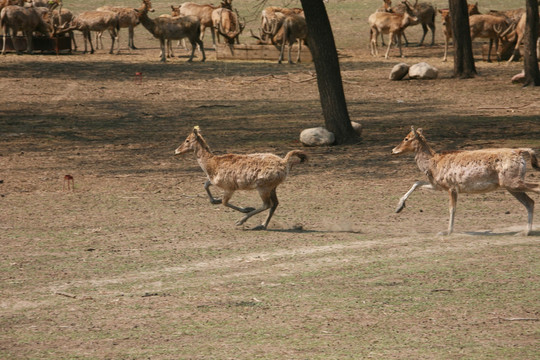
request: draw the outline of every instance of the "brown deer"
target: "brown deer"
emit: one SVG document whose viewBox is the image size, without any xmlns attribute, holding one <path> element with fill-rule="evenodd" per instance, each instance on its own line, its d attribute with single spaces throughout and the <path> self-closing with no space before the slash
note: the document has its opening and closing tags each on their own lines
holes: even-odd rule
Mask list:
<svg viewBox="0 0 540 360">
<path fill-rule="evenodd" d="M 216 47 L 215 34 L 215 30 L 213 26 L 212 13 L 214 10 L 219 8 L 219 6 L 214 6 L 210 4 L 206 4 L 202 5 L 191 2 L 185 2 L 180 7 L 180 14 L 183 16 L 195 16 L 199 19 L 200 23 L 200 37 L 201 41 L 203 41 L 206 28 L 209 28 L 212 36 L 213 46 Z"/>
<path fill-rule="evenodd" d="M 417 21 L 410 6 L 404 1 L 402 2 L 407 10 L 403 14 L 384 12 L 376 12 L 370 15 L 368 19 L 368 22 L 370 26 L 370 45 L 371 55 L 378 56 L 377 43 L 377 38 L 380 33 L 389 33 L 390 39 L 385 57 L 387 60 L 392 42 L 392 39 L 396 38 L 398 45 L 401 58 L 402 56 L 401 38 L 405 28 Z"/>
<path fill-rule="evenodd" d="M 445 37 L 445 46 L 443 58 L 443 62 L 447 62 L 447 57 L 449 41 L 453 36 L 452 30 L 452 26 L 449 9 L 440 9 L 438 10 L 441 15 L 442 24 L 443 28 L 443 33 Z M 478 4 L 477 2 L 474 4 L 468 4 L 468 12 L 469 16 L 479 14 L 481 13 L 478 10 Z"/>
<path fill-rule="evenodd" d="M 423 34 L 418 46 L 421 46 L 423 43 L 429 27 L 432 33 L 432 37 L 431 46 L 435 45 L 434 44 L 435 32 L 435 19 L 436 13 L 435 9 L 432 4 L 426 3 L 424 2 L 420 3 L 416 0 L 414 5 L 411 5 L 407 0 L 399 4 L 394 7 L 390 7 L 387 11 L 399 14 L 407 13 L 408 9 L 412 9 L 412 13 L 418 19 L 409 25 L 412 26 L 421 24 L 423 29 Z M 384 0 L 384 4 L 383 7 L 391 6 L 391 0 Z M 403 34 L 406 46 L 408 46 L 408 41 L 404 33 Z"/>
<path fill-rule="evenodd" d="M 283 33 L 281 44 L 280 54 L 277 62 L 281 64 L 283 58 L 284 50 L 286 42 L 288 45 L 288 63 L 291 64 L 293 63 L 291 59 L 291 50 L 294 43 L 298 40 L 298 51 L 297 58 L 296 62 L 300 62 L 300 58 L 302 45 L 302 42 L 306 43 L 308 34 L 307 25 L 305 18 L 303 16 L 295 14 L 287 15 L 282 25 Z"/>
<path fill-rule="evenodd" d="M 500 55 L 498 51 L 499 41 L 501 39 L 501 35 L 504 31 L 510 25 L 507 18 L 499 16 L 480 14 L 476 15 L 471 15 L 469 18 L 470 32 L 472 41 L 476 38 L 489 38 L 489 47 L 487 61 L 491 63 L 491 51 L 494 42 L 495 44 L 495 49 L 497 56 L 497 60 L 500 61 Z"/>
<path fill-rule="evenodd" d="M 415 152 L 415 160 L 420 170 L 427 175 L 428 181 L 417 181 L 400 200 L 396 212 L 400 212 L 405 206 L 405 200 L 418 188 L 447 191 L 450 197 L 450 218 L 448 231 L 440 233 L 447 236 L 453 232 L 454 220 L 458 193 L 487 193 L 501 188 L 505 189 L 526 207 L 528 214 L 528 221 L 527 228 L 522 234 L 529 235 L 532 229 L 534 202 L 525 192 L 534 192 L 540 194 L 540 184 L 525 182 L 526 164 L 526 159 L 529 158 L 533 168 L 540 171 L 540 167 L 535 153 L 532 149 L 526 148 L 512 149 L 506 148 L 463 151 L 452 151 L 437 153 L 429 146 L 423 134 L 422 129 L 415 130 L 412 126 L 411 131 L 398 146 L 391 151 L 393 155 Z"/>
<path fill-rule="evenodd" d="M 191 62 L 198 44 L 202 53 L 202 61 L 204 62 L 206 58 L 202 41 L 200 38 L 200 22 L 198 18 L 194 16 L 182 16 L 174 18 L 162 17 L 151 19 L 148 16 L 148 12 L 151 8 L 151 4 L 150 0 L 143 0 L 143 4 L 142 9 L 137 9 L 140 21 L 145 28 L 156 38 L 160 40 L 161 56 L 161 61 L 166 62 L 166 51 L 171 48 L 170 43 L 171 40 L 180 40 L 187 37 L 192 46 L 192 50 L 191 55 L 188 61 Z"/>
<path fill-rule="evenodd" d="M 28 8 L 15 5 L 10 5 L 3 8 L 0 12 L 0 24 L 4 35 L 3 40 L 2 55 L 4 55 L 6 50 L 6 40 L 8 33 L 11 34 L 12 45 L 15 47 L 14 35 L 19 31 L 23 32 L 26 37 L 27 45 L 27 52 L 32 55 L 33 51 L 33 40 L 32 35 L 35 30 L 49 36 L 51 35 L 53 30 L 51 25 L 42 18 L 35 8 L 32 7 Z M 20 50 L 16 49 L 17 53 L 20 54 Z"/>
<path fill-rule="evenodd" d="M 127 7 L 123 7 L 111 6 L 106 5 L 98 8 L 97 11 L 112 11 L 118 14 L 119 28 L 128 28 L 128 49 L 137 49 L 134 44 L 134 28 L 139 24 L 139 20 L 135 9 Z M 102 32 L 98 32 L 96 35 L 96 48 L 98 48 L 98 44 L 101 44 L 101 48 L 104 48 L 101 40 Z M 151 9 L 149 11 L 153 13 L 154 9 Z"/>
<path fill-rule="evenodd" d="M 262 230 L 266 229 L 279 203 L 276 193 L 277 186 L 284 181 L 293 165 L 307 161 L 307 156 L 304 152 L 297 150 L 291 151 L 283 158 L 270 153 L 259 153 L 244 155 L 234 154 L 214 155 L 200 133 L 200 129 L 197 125 L 188 137 L 175 151 L 175 155 L 180 155 L 190 152 L 194 152 L 198 162 L 208 179 L 204 186 L 212 204 L 221 204 L 235 210 L 247 214 L 235 224 L 240 226 L 251 217 L 261 212 L 269 209 L 269 214 L 264 222 L 253 230 Z M 263 202 L 263 206 L 257 209 L 240 207 L 228 203 L 236 190 L 257 190 Z M 212 184 L 224 190 L 223 199 L 214 198 L 209 188 Z"/>
<path fill-rule="evenodd" d="M 238 37 L 245 27 L 245 23 L 240 22 L 238 14 L 229 9 L 223 8 L 217 8 L 212 13 L 213 27 L 217 33 L 218 41 L 219 43 L 219 35 L 223 36 L 228 44 L 234 44 L 235 40 L 238 41 Z"/>
</svg>

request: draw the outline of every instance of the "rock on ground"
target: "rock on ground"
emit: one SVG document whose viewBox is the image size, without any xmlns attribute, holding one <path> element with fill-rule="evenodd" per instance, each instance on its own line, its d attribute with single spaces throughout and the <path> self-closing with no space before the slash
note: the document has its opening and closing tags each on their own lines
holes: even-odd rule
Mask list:
<svg viewBox="0 0 540 360">
<path fill-rule="evenodd" d="M 412 79 L 436 79 L 438 76 L 438 69 L 424 62 L 422 62 L 417 64 L 413 65 L 409 68 L 409 77 Z"/>
<path fill-rule="evenodd" d="M 390 81 L 391 80 L 400 80 L 402 79 L 408 74 L 410 66 L 408 64 L 404 63 L 399 63 L 393 67 L 389 76 Z"/>
</svg>

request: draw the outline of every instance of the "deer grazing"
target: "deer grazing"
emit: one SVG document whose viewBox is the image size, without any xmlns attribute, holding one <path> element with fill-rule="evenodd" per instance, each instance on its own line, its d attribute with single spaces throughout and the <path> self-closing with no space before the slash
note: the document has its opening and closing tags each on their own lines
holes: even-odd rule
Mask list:
<svg viewBox="0 0 540 360">
<path fill-rule="evenodd" d="M 229 9 L 223 8 L 217 8 L 212 13 L 213 27 L 217 33 L 218 41 L 219 43 L 219 35 L 221 35 L 225 38 L 227 43 L 234 44 L 235 40 L 238 41 L 238 37 L 243 30 L 246 24 L 240 22 L 238 14 Z"/>
<path fill-rule="evenodd" d="M 206 58 L 203 43 L 200 37 L 200 22 L 198 18 L 194 16 L 182 16 L 174 18 L 160 17 L 151 20 L 148 16 L 148 12 L 151 8 L 151 4 L 150 0 L 143 0 L 143 5 L 141 9 L 137 9 L 139 18 L 143 26 L 156 38 L 160 40 L 161 54 L 161 61 L 166 62 L 166 52 L 171 48 L 170 43 L 171 40 L 180 40 L 187 37 L 192 46 L 192 50 L 191 55 L 188 61 L 191 62 L 198 44 L 202 53 L 202 61 L 204 62 Z"/>
<path fill-rule="evenodd" d="M 67 24 L 59 31 L 57 33 L 69 32 L 75 30 L 81 31 L 83 35 L 85 47 L 84 53 L 88 52 L 87 43 L 88 41 L 90 45 L 90 53 L 94 54 L 94 49 L 91 36 L 91 31 L 99 32 L 108 31 L 111 37 L 111 46 L 109 54 L 113 54 L 114 45 L 116 40 L 117 46 L 117 54 L 120 50 L 120 46 L 118 38 L 119 23 L 118 14 L 111 11 L 85 11 L 74 17 L 71 22 Z"/>
<path fill-rule="evenodd" d="M 50 36 L 53 30 L 51 25 L 45 21 L 33 7 L 28 8 L 15 5 L 10 5 L 3 8 L 0 12 L 0 24 L 4 35 L 3 40 L 2 55 L 4 55 L 6 50 L 6 42 L 7 34 L 10 33 L 13 46 L 15 47 L 14 35 L 19 31 L 23 32 L 26 37 L 27 45 L 27 52 L 32 55 L 33 51 L 33 40 L 32 35 L 35 30 L 49 36 Z M 20 54 L 20 50 L 16 49 L 17 53 Z"/>
<path fill-rule="evenodd" d="M 511 56 L 508 61 L 509 63 L 513 61 L 519 54 L 519 47 L 524 38 L 526 25 L 526 13 L 523 13 L 521 17 L 517 23 L 510 26 L 502 33 L 500 34 L 501 38 L 513 43 L 515 41 L 515 45 Z M 540 35 L 537 40 L 537 57 L 540 57 Z M 539 30 L 539 36 L 540 34 L 540 28 Z"/>
<path fill-rule="evenodd" d="M 499 41 L 504 30 L 510 25 L 505 17 L 490 15 L 481 14 L 477 15 L 471 15 L 469 18 L 470 32 L 472 41 L 476 38 L 489 38 L 489 49 L 487 58 L 487 62 L 491 62 L 491 52 L 494 41 L 495 43 L 495 49 L 497 56 L 497 60 L 500 61 L 500 55 L 498 51 Z"/>
<path fill-rule="evenodd" d="M 201 134 L 197 125 L 188 137 L 175 151 L 175 155 L 180 155 L 190 152 L 194 152 L 198 162 L 208 179 L 204 186 L 212 204 L 220 204 L 245 214 L 235 225 L 242 225 L 251 217 L 261 212 L 269 209 L 268 216 L 264 222 L 253 230 L 262 230 L 266 229 L 279 203 L 276 192 L 277 186 L 284 181 L 293 165 L 307 161 L 307 156 L 304 152 L 297 150 L 291 151 L 283 158 L 270 153 L 259 153 L 244 155 L 234 154 L 214 155 Z M 240 207 L 230 204 L 229 201 L 236 190 L 257 190 L 263 202 L 263 206 L 257 209 L 247 207 Z M 214 198 L 209 188 L 212 184 L 224 190 L 223 199 Z"/>
<path fill-rule="evenodd" d="M 534 192 L 540 194 L 540 184 L 525 182 L 526 161 L 529 157 L 533 168 L 540 171 L 540 167 L 534 151 L 528 148 L 511 149 L 507 148 L 475 150 L 467 151 L 452 151 L 437 153 L 429 146 L 420 128 L 416 130 L 412 127 L 410 132 L 399 145 L 392 150 L 393 155 L 414 152 L 416 162 L 420 170 L 427 175 L 428 181 L 417 181 L 400 200 L 396 212 L 400 212 L 405 206 L 405 201 L 418 187 L 431 190 L 443 190 L 448 192 L 450 196 L 450 217 L 448 231 L 440 233 L 447 236 L 453 232 L 454 220 L 458 193 L 487 193 L 501 188 L 505 189 L 527 208 L 528 216 L 528 223 L 523 235 L 529 235 L 532 229 L 534 202 L 525 192 Z"/>
<path fill-rule="evenodd" d="M 390 48 L 392 43 L 392 39 L 396 38 L 399 47 L 400 57 L 403 57 L 401 43 L 401 39 L 404 29 L 418 20 L 414 15 L 410 6 L 404 1 L 401 3 L 405 5 L 406 10 L 403 14 L 384 12 L 375 12 L 369 16 L 368 21 L 370 28 L 370 45 L 371 55 L 378 56 L 377 43 L 377 38 L 380 33 L 388 33 L 390 38 L 385 58 L 388 60 Z"/>
</svg>

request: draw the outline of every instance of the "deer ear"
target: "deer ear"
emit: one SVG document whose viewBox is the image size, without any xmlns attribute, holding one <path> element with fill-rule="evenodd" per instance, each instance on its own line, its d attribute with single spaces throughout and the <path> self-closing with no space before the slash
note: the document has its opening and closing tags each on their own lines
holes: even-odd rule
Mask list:
<svg viewBox="0 0 540 360">
<path fill-rule="evenodd" d="M 199 135 L 200 127 L 198 126 L 194 126 L 193 131 L 193 132 L 195 135 Z"/>
<path fill-rule="evenodd" d="M 416 133 L 423 136 L 423 129 L 422 128 L 418 128 L 416 131 Z"/>
<path fill-rule="evenodd" d="M 415 139 L 416 138 L 418 137 L 418 134 L 414 127 L 415 126 L 411 126 L 411 131 L 413 134 Z"/>
</svg>

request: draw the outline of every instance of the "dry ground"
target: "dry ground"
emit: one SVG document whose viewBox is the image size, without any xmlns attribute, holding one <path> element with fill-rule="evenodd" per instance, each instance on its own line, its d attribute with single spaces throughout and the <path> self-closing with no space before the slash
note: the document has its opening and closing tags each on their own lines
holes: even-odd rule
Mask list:
<svg viewBox="0 0 540 360">
<path fill-rule="evenodd" d="M 4 95 L 0 109 L 0 272 L 0 358 L 46 358 L 273 359 L 420 358 L 531 359 L 538 356 L 539 226 L 530 237 L 513 236 L 526 225 L 526 210 L 507 192 L 460 197 L 454 236 L 444 238 L 434 235 L 447 226 L 447 194 L 418 191 L 401 214 L 393 213 L 399 197 L 421 176 L 411 156 L 392 157 L 389 150 L 403 139 L 411 125 L 422 127 L 435 149 L 474 149 L 484 147 L 540 147 L 540 105 L 538 89 L 522 89 L 508 81 L 522 66 L 478 62 L 479 77 L 467 81 L 451 79 L 451 63 L 441 63 L 442 47 L 406 49 L 408 63 L 428 61 L 440 69 L 440 80 L 388 82 L 388 72 L 401 59 L 372 59 L 365 49 L 341 49 L 344 83 L 351 119 L 363 123 L 364 135 L 357 145 L 307 149 L 311 162 L 294 168 L 288 180 L 277 190 L 281 202 L 267 232 L 248 230 L 265 217 L 252 218 L 244 229 L 233 226 L 240 214 L 209 203 L 203 188 L 204 177 L 193 156 L 173 158 L 173 151 L 195 125 L 199 125 L 215 153 L 269 151 L 282 155 L 292 149 L 303 149 L 297 138 L 302 129 L 323 124 L 312 64 L 278 66 L 268 62 L 217 62 L 211 50 L 208 62 L 187 64 L 184 58 L 158 64 L 155 43 L 142 44 L 142 50 L 122 54 L 6 56 L 0 59 L 0 88 Z M 258 205 L 256 193 L 239 193 L 232 199 L 240 205 Z M 62 191 L 64 174 L 75 176 L 75 192 Z M 539 183 L 540 173 L 529 171 L 528 179 Z M 143 72 L 142 85 L 134 82 L 134 72 Z"/>
</svg>

